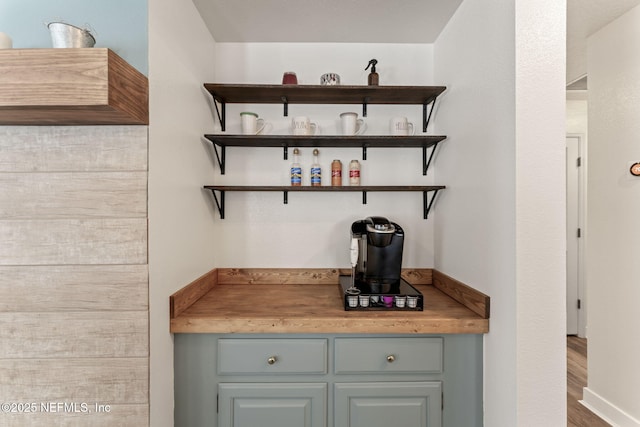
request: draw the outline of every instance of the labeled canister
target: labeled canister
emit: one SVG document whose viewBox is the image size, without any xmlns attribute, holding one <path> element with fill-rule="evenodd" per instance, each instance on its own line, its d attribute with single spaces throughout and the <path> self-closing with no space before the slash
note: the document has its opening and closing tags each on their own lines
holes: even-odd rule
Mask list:
<svg viewBox="0 0 640 427">
<path fill-rule="evenodd" d="M 360 164 L 358 160 L 352 160 L 349 164 L 349 184 L 352 186 L 359 186 L 360 184 Z"/>
<path fill-rule="evenodd" d="M 294 154 L 294 161 L 291 165 L 290 170 L 290 176 L 291 186 L 302 186 L 302 169 L 298 159 L 299 155 L 299 149 L 295 148 L 293 152 Z"/>
<path fill-rule="evenodd" d="M 340 160 L 335 159 L 331 164 L 331 185 L 334 186 L 342 186 L 342 164 Z"/>
<path fill-rule="evenodd" d="M 313 163 L 310 169 L 310 180 L 311 186 L 322 186 L 322 176 L 321 167 L 318 161 L 319 150 L 314 148 L 313 155 Z"/>
</svg>

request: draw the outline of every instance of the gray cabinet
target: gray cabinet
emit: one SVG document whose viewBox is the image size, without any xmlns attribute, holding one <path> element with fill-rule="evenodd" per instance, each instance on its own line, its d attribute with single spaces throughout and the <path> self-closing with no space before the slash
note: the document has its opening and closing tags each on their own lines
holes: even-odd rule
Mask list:
<svg viewBox="0 0 640 427">
<path fill-rule="evenodd" d="M 441 373 L 443 365 L 443 339 L 439 337 L 411 337 L 407 338 L 335 338 L 335 374 L 375 374 L 379 375 L 393 373 L 417 374 L 422 373 Z"/>
<path fill-rule="evenodd" d="M 363 382 L 335 382 L 334 389 L 335 427 L 384 427 L 389 426 L 424 427 L 440 427 L 442 423 L 442 386 L 440 381 L 415 381 L 415 375 L 441 374 L 443 367 L 443 337 L 402 337 L 361 338 L 335 338 L 335 360 L 334 371 L 338 380 L 344 375 L 349 375 Z M 403 381 L 386 381 L 386 377 L 393 374 L 399 374 L 409 376 Z M 365 382 L 375 378 L 376 382 Z"/>
<path fill-rule="evenodd" d="M 322 381 L 327 371 L 327 339 L 298 339 L 220 338 L 217 342 L 217 371 L 221 381 L 235 377 L 234 382 L 222 382 L 218 384 L 218 426 L 223 427 L 243 427 L 247 426 L 274 427 L 327 427 L 327 382 L 289 382 L 269 382 L 283 375 L 317 375 L 318 381 Z M 246 383 L 245 379 L 255 382 Z"/>
<path fill-rule="evenodd" d="M 414 427 L 440 427 L 442 423 L 442 387 L 440 381 L 422 382 L 408 382 L 335 383 L 335 427 L 386 427 L 391 426 Z"/>
<path fill-rule="evenodd" d="M 390 427 L 482 427 L 482 335 L 366 335 L 222 334 L 175 334 L 175 425 L 183 427 Z"/>
<path fill-rule="evenodd" d="M 326 427 L 326 409 L 327 387 L 326 383 L 220 383 L 218 389 L 218 419 L 220 427 Z"/>
<path fill-rule="evenodd" d="M 218 342 L 217 350 L 218 358 L 218 374 L 225 375 L 300 374 L 325 374 L 327 370 L 327 339 L 238 339 L 220 338 Z"/>
</svg>

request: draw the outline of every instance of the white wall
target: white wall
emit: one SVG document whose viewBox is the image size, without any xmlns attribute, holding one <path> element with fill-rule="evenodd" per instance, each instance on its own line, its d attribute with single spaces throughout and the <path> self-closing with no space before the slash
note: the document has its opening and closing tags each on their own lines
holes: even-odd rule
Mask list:
<svg viewBox="0 0 640 427">
<path fill-rule="evenodd" d="M 567 92 L 566 125 L 566 134 L 578 134 L 582 135 L 586 138 L 588 131 L 588 104 L 586 91 L 582 94 L 583 91 L 576 91 L 581 93 L 579 94 L 573 94 L 572 91 Z"/>
<path fill-rule="evenodd" d="M 640 358 L 640 342 L 638 338 L 640 289 L 637 277 L 640 254 L 640 226 L 637 221 L 640 208 L 640 178 L 633 178 L 629 172 L 630 164 L 639 161 L 640 105 L 640 7 L 636 7 L 591 37 L 588 42 L 589 108 L 589 156 L 588 183 L 589 189 L 587 235 L 587 270 L 589 322 L 588 386 L 585 390 L 584 401 L 619 426 L 640 426 L 640 370 L 637 365 Z"/>
<path fill-rule="evenodd" d="M 169 296 L 214 266 L 214 247 L 219 240 L 213 231 L 215 219 L 206 194 L 201 189 L 202 185 L 213 178 L 214 172 L 201 139 L 203 134 L 213 130 L 213 121 L 208 102 L 209 98 L 202 89 L 203 82 L 214 81 L 214 42 L 190 0 L 157 0 L 149 2 L 149 64 L 150 96 L 149 185 L 150 353 L 150 425 L 156 427 L 173 426 L 173 344 L 169 329 Z"/>
<path fill-rule="evenodd" d="M 564 107 L 564 72 L 565 2 L 546 1 L 544 6 L 518 3 L 515 9 L 511 1 L 467 2 L 462 4 L 435 44 L 435 80 L 450 87 L 442 101 L 437 127 L 450 137 L 437 159 L 438 177 L 449 189 L 439 201 L 436 217 L 435 267 L 485 292 L 492 297 L 491 329 L 485 338 L 485 426 L 565 425 L 566 419 L 564 340 L 564 249 Z M 545 28 L 545 37 L 540 37 L 539 28 Z"/>
<path fill-rule="evenodd" d="M 288 204 L 283 204 L 283 193 L 232 193 L 226 194 L 226 209 L 224 221 L 215 213 L 215 235 L 223 244 L 218 246 L 215 258 L 217 267 L 349 267 L 348 247 L 350 224 L 369 215 L 382 215 L 400 224 L 406 231 L 403 267 L 433 267 L 433 219 L 423 220 L 421 193 L 368 193 L 368 204 L 363 205 L 361 193 L 289 193 Z M 381 85 L 433 85 L 432 45 L 390 44 L 257 43 L 216 43 L 216 81 L 223 83 L 247 83 L 280 84 L 284 71 L 295 71 L 300 84 L 319 84 L 322 73 L 335 72 L 340 75 L 342 84 L 366 84 L 368 71 L 364 70 L 371 57 L 379 61 L 377 69 Z M 362 150 L 354 148 L 320 148 L 324 185 L 330 184 L 330 165 L 333 159 L 341 159 L 344 173 L 351 159 L 360 159 L 363 184 L 431 185 L 435 182 L 433 168 L 427 177 L 422 175 L 421 148 L 391 149 L 368 148 L 367 161 L 362 161 Z M 212 183 L 234 185 L 289 185 L 288 173 L 293 151 L 289 149 L 289 160 L 283 160 L 283 150 L 276 148 L 232 148 L 227 148 L 226 174 L 220 176 L 218 166 Z M 337 134 L 338 117 L 341 112 L 354 111 L 362 115 L 362 105 L 289 105 L 289 117 L 283 117 L 283 105 L 249 105 L 227 104 L 227 133 L 239 133 L 239 112 L 251 109 L 272 124 L 270 135 L 289 134 L 288 126 L 293 116 L 306 115 L 319 124 L 322 134 Z M 388 130 L 388 120 L 395 115 L 405 115 L 421 129 L 422 105 L 392 106 L 368 105 L 367 134 L 385 134 Z M 308 169 L 312 161 L 312 148 L 301 148 L 301 161 L 305 174 L 303 183 L 309 184 Z"/>
</svg>

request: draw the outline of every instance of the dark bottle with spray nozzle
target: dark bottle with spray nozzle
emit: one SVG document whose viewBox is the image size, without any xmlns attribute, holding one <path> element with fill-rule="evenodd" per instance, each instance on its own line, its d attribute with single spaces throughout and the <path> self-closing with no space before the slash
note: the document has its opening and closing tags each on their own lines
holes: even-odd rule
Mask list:
<svg viewBox="0 0 640 427">
<path fill-rule="evenodd" d="M 369 66 L 371 66 L 371 71 L 369 75 L 368 76 L 368 85 L 376 85 L 376 87 L 379 83 L 379 77 L 375 67 L 378 61 L 375 59 L 371 59 L 368 64 L 365 70 L 369 69 Z"/>
</svg>

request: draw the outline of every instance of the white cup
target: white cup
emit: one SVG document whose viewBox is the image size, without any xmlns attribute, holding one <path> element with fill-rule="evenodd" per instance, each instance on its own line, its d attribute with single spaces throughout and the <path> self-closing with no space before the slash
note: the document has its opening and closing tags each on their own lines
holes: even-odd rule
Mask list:
<svg viewBox="0 0 640 427">
<path fill-rule="evenodd" d="M 414 135 L 414 127 L 413 123 L 409 122 L 406 117 L 395 117 L 390 120 L 390 134 L 400 136 L 407 136 Z"/>
<path fill-rule="evenodd" d="M 358 119 L 357 113 L 353 112 L 345 112 L 340 114 L 342 134 L 345 135 L 359 135 L 363 133 L 366 129 L 366 124 L 362 119 Z"/>
<path fill-rule="evenodd" d="M 305 116 L 297 116 L 292 119 L 292 123 L 291 127 L 293 135 L 315 135 L 319 134 L 319 128 L 316 123 L 311 122 L 309 118 Z"/>
<path fill-rule="evenodd" d="M 258 115 L 256 113 L 248 112 L 240 112 L 242 134 L 249 135 L 256 135 L 264 129 L 266 124 L 264 119 L 258 118 Z"/>
</svg>

